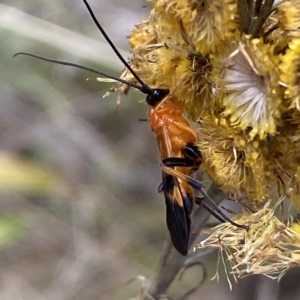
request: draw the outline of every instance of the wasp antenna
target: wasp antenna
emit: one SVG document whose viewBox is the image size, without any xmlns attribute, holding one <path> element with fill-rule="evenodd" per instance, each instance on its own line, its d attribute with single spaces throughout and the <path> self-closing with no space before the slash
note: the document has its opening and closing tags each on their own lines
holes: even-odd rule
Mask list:
<svg viewBox="0 0 300 300">
<path fill-rule="evenodd" d="M 141 87 L 135 84 L 119 78 L 111 75 L 109 75 L 95 69 L 83 66 L 79 64 L 63 61 L 56 60 L 48 58 L 34 54 L 29 53 L 25 52 L 18 52 L 20 53 L 16 53 L 13 57 L 15 57 L 19 55 L 23 55 L 35 58 L 53 63 L 66 66 L 69 66 L 81 69 L 109 78 L 125 84 L 137 89 L 143 92 Z"/>
<path fill-rule="evenodd" d="M 123 57 L 113 43 L 100 24 L 96 17 L 87 1 L 88 0 L 83 0 L 83 1 L 87 8 L 95 24 L 102 34 L 111 47 L 115 53 L 125 66 L 131 73 L 135 78 L 142 86 L 142 90 L 141 88 L 140 91 L 146 94 L 149 94 L 154 91 L 153 90 L 143 82 L 133 69 L 131 67 L 129 64 Z"/>
</svg>

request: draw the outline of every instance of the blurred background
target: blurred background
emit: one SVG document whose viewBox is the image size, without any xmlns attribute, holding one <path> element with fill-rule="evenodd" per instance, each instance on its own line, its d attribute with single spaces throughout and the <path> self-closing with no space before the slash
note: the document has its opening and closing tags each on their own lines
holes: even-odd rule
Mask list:
<svg viewBox="0 0 300 300">
<path fill-rule="evenodd" d="M 109 74 L 119 75 L 124 68 L 98 32 L 81 0 L 54 0 L 50 1 L 34 0 L 0 0 L 0 7 L 0 182 L 0 300 L 25 300 L 134 299 L 145 285 L 152 280 L 158 265 L 167 232 L 163 197 L 157 193 L 157 187 L 160 182 L 159 156 L 154 138 L 147 123 L 138 121 L 147 117 L 147 105 L 143 102 L 144 96 L 134 90 L 117 106 L 117 93 L 102 99 L 111 84 L 97 82 L 94 74 L 73 68 L 56 65 L 24 56 L 12 57 L 21 50 L 61 60 L 70 61 L 101 70 Z M 208 274 L 197 290 L 187 299 L 285 299 L 300 299 L 297 289 L 298 270 L 294 270 L 282 280 L 281 285 L 267 278 L 252 276 L 242 280 L 230 290 L 224 272 L 220 271 L 220 281 L 210 281 L 217 269 L 217 253 L 212 252 L 202 257 Z M 130 56 L 126 36 L 138 21 L 146 19 L 151 8 L 151 3 L 140 0 L 89 0 L 90 4 L 102 25 L 127 60 Z M 203 279 L 203 272 L 201 268 L 193 272 L 185 279 L 175 281 L 168 293 L 175 298 L 183 294 Z"/>
</svg>

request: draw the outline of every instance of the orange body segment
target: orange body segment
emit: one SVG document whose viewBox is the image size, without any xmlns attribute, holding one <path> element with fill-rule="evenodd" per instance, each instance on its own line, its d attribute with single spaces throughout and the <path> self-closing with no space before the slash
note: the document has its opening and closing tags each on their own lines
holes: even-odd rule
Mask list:
<svg viewBox="0 0 300 300">
<path fill-rule="evenodd" d="M 197 135 L 195 131 L 191 128 L 189 122 L 182 116 L 183 112 L 182 107 L 169 103 L 164 100 L 157 105 L 151 108 L 148 113 L 149 121 L 150 126 L 155 135 L 157 139 L 158 147 L 161 154 L 162 159 L 173 157 L 179 157 L 182 150 L 186 145 L 191 144 L 195 144 Z"/>
</svg>

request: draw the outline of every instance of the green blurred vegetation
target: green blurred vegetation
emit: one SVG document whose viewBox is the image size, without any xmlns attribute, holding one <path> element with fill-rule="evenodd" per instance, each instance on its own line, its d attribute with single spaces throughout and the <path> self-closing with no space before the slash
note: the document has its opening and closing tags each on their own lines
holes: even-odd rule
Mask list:
<svg viewBox="0 0 300 300">
<path fill-rule="evenodd" d="M 42 1 L 2 1 L 0 9 L 3 13 L 0 19 L 1 45 L 0 56 L 0 88 L 1 92 L 0 131 L 1 144 L 0 155 L 0 255 L 5 262 L 5 269 L 0 269 L 0 276 L 6 280 L 0 293 L 8 299 L 45 299 L 99 299 L 99 294 L 106 299 L 119 299 L 117 286 L 125 284 L 123 292 L 129 289 L 128 295 L 136 295 L 140 287 L 127 286 L 126 281 L 140 273 L 154 272 L 166 232 L 159 230 L 159 224 L 164 227 L 163 201 L 156 192 L 160 172 L 155 142 L 147 124 L 137 120 L 146 117 L 147 106 L 138 103 L 143 97 L 134 91 L 116 108 L 116 94 L 102 100 L 103 95 L 112 84 L 98 83 L 95 75 L 83 71 L 51 64 L 23 56 L 13 57 L 16 52 L 26 51 L 57 59 L 72 61 L 99 69 L 110 74 L 118 75 L 123 68 L 114 54 L 110 52 L 97 31 L 81 1 L 46 2 Z M 110 23 L 115 12 L 123 12 L 124 7 L 112 2 L 108 5 L 102 1 L 94 5 L 100 20 L 104 15 L 104 23 L 118 46 L 126 45 L 126 35 L 135 22 L 122 27 L 123 33 Z M 93 49 L 87 51 L 87 39 L 91 40 Z M 139 5 L 139 11 L 146 16 L 147 11 Z M 17 297 L 10 289 L 11 284 L 15 286 Z M 116 15 L 115 22 L 127 19 Z M 56 28 L 55 24 L 61 26 L 62 32 Z M 117 61 L 111 69 L 111 61 Z M 136 10 L 136 21 L 140 18 Z M 132 14 L 130 7 L 126 10 Z"/>
<path fill-rule="evenodd" d="M 22 219 L 22 216 L 15 214 L 13 215 L 0 215 L 0 246 L 3 247 L 8 246 L 9 243 L 13 243 L 14 239 L 16 239 L 26 233 L 25 228 L 26 221 Z"/>
</svg>

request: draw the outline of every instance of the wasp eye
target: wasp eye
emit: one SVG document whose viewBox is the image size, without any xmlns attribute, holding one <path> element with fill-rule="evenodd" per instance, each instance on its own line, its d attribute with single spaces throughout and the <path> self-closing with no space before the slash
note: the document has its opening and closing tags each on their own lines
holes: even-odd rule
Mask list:
<svg viewBox="0 0 300 300">
<path fill-rule="evenodd" d="M 160 98 L 160 94 L 159 90 L 154 90 L 153 93 L 153 97 L 159 99 Z"/>
</svg>

